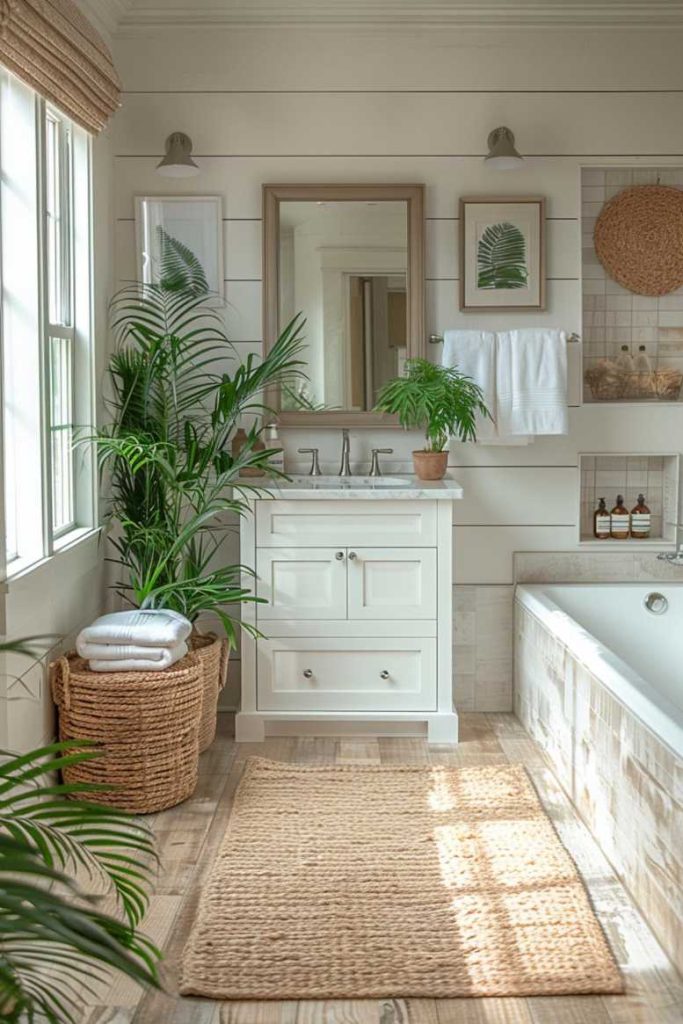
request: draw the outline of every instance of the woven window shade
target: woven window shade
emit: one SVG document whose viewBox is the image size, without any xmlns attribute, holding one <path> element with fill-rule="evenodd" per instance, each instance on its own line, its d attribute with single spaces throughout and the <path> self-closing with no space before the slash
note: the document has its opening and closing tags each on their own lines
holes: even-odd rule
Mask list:
<svg viewBox="0 0 683 1024">
<path fill-rule="evenodd" d="M 0 0 L 0 63 L 86 129 L 96 133 L 102 130 L 111 116 L 119 108 L 121 87 L 109 50 L 100 36 L 72 0 Z"/>
</svg>

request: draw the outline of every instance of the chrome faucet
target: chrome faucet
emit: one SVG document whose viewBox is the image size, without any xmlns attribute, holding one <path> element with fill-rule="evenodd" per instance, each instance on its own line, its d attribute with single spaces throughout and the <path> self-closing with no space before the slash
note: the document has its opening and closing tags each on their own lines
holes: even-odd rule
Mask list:
<svg viewBox="0 0 683 1024">
<path fill-rule="evenodd" d="M 372 456 L 369 477 L 378 477 L 383 475 L 379 461 L 379 454 L 393 454 L 393 448 L 374 448 L 370 451 Z"/>
<path fill-rule="evenodd" d="M 350 454 L 350 442 L 348 429 L 343 429 L 342 434 L 342 454 L 340 470 L 338 476 L 345 477 L 351 476 L 351 471 L 349 462 Z"/>
<path fill-rule="evenodd" d="M 658 560 L 665 561 L 677 566 L 683 566 L 683 543 L 681 543 L 675 552 L 662 552 L 657 555 Z"/>
</svg>

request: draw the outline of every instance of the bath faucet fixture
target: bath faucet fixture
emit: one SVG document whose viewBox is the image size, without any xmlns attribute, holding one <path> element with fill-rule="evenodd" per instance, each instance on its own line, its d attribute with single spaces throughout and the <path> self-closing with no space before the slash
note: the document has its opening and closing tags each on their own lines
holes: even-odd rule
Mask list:
<svg viewBox="0 0 683 1024">
<path fill-rule="evenodd" d="M 657 556 L 658 560 L 666 561 L 674 565 L 683 567 L 683 544 L 680 544 L 675 552 L 662 552 Z"/>
<path fill-rule="evenodd" d="M 341 464 L 339 472 L 339 477 L 347 477 L 351 476 L 350 461 L 350 442 L 348 429 L 343 429 L 342 434 L 342 451 Z"/>
<path fill-rule="evenodd" d="M 369 475 L 371 477 L 377 477 L 382 476 L 382 473 L 379 461 L 379 454 L 392 454 L 394 449 L 388 448 L 373 448 L 371 452 L 372 457 Z"/>
</svg>

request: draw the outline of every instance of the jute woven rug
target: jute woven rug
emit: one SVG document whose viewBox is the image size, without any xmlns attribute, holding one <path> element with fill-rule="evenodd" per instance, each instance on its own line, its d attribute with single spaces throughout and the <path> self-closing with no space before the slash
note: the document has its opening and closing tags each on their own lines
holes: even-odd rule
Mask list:
<svg viewBox="0 0 683 1024">
<path fill-rule="evenodd" d="M 315 999 L 550 995 L 622 992 L 622 980 L 573 862 L 561 843 L 521 765 L 455 769 L 417 766 L 302 766 L 251 758 L 239 788 L 229 828 L 209 877 L 183 958 L 181 992 L 223 999 Z"/>
</svg>

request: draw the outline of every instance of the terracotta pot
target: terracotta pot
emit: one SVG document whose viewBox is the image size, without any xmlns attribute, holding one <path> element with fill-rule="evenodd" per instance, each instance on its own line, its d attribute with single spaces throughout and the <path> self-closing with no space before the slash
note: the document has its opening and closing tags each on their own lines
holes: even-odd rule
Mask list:
<svg viewBox="0 0 683 1024">
<path fill-rule="evenodd" d="M 446 473 L 448 460 L 448 451 L 436 452 L 431 452 L 422 450 L 412 452 L 415 472 L 418 479 L 428 481 L 442 479 Z"/>
</svg>

